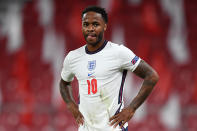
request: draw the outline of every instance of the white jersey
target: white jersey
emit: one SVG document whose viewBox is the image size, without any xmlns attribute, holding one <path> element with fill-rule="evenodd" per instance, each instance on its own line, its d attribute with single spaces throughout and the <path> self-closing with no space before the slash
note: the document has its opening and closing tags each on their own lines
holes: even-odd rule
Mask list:
<svg viewBox="0 0 197 131">
<path fill-rule="evenodd" d="M 97 51 L 93 52 L 88 52 L 86 45 L 73 51 L 69 52 L 64 61 L 63 68 L 61 74 L 61 76 L 64 81 L 71 82 L 75 76 L 77 78 L 79 85 L 79 109 L 83 116 L 85 120 L 85 124 L 79 128 L 79 130 L 102 131 L 123 130 L 118 127 L 115 129 L 109 125 L 109 118 L 118 113 L 119 113 L 124 106 L 123 99 L 123 87 L 126 76 L 127 70 L 134 71 L 140 62 L 141 59 L 134 54 L 131 50 L 127 48 L 123 45 L 116 44 L 109 41 L 105 41 L 103 45 Z M 124 125 L 125 129 L 128 125 L 127 123 Z"/>
</svg>

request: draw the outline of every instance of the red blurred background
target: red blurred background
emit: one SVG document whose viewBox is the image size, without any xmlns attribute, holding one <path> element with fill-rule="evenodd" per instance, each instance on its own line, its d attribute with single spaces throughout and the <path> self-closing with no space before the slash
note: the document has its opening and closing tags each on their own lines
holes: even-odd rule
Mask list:
<svg viewBox="0 0 197 131">
<path fill-rule="evenodd" d="M 105 34 L 107 40 L 125 45 L 132 50 L 136 54 L 146 61 L 156 69 L 160 75 L 160 79 L 153 92 L 149 98 L 137 112 L 134 117 L 129 123 L 129 130 L 142 131 L 197 131 L 197 64 L 197 43 L 197 27 L 197 1 L 193 0 L 93 0 L 9 0 L 1 0 L 0 3 L 0 100 L 0 131 L 77 131 L 77 126 L 73 118 L 66 108 L 65 104 L 60 96 L 59 89 L 60 72 L 62 67 L 63 59 L 69 51 L 77 48 L 85 44 L 81 31 L 81 11 L 89 5 L 98 5 L 106 8 L 109 16 L 108 30 Z M 142 81 L 131 73 L 127 77 L 124 96 L 127 105 L 138 91 Z M 75 99 L 78 91 L 78 88 L 76 79 L 73 84 Z"/>
</svg>

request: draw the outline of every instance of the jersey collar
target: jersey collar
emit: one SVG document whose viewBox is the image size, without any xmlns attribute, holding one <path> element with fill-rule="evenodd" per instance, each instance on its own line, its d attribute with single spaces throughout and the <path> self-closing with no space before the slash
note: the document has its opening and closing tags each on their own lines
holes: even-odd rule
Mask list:
<svg viewBox="0 0 197 131">
<path fill-rule="evenodd" d="M 104 42 L 101 47 L 94 51 L 89 51 L 86 45 L 85 48 L 85 52 L 88 54 L 93 54 L 97 53 L 103 49 L 106 45 L 108 41 L 106 40 L 104 40 Z"/>
</svg>

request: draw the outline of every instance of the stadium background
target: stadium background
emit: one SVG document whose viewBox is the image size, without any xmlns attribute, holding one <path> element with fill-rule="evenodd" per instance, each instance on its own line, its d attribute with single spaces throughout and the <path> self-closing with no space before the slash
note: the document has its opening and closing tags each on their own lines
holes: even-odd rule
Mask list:
<svg viewBox="0 0 197 131">
<path fill-rule="evenodd" d="M 197 131 L 197 85 L 197 34 L 197 0 L 1 0 L 0 3 L 0 131 L 77 131 L 77 126 L 71 115 L 67 110 L 65 105 L 60 96 L 58 83 L 60 79 L 60 73 L 64 57 L 69 51 L 79 47 L 85 44 L 81 31 L 81 12 L 87 5 L 99 5 L 106 8 L 109 15 L 108 29 L 105 35 L 107 39 L 117 43 L 123 43 L 156 69 L 160 76 L 160 80 L 150 97 L 136 113 L 134 117 L 129 123 L 129 130 L 132 131 Z M 142 80 L 129 73 L 124 88 L 124 93 L 126 104 L 135 96 L 141 84 Z M 77 95 L 77 83 L 76 80 L 73 84 L 75 99 Z"/>
</svg>

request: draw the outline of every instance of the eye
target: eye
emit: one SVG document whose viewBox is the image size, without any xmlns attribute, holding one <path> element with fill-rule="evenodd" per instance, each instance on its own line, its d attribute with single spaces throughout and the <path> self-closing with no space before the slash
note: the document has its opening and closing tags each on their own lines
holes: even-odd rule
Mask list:
<svg viewBox="0 0 197 131">
<path fill-rule="evenodd" d="M 93 23 L 94 28 L 95 27 L 99 26 L 99 23 Z"/>
<path fill-rule="evenodd" d="M 87 27 L 89 24 L 85 22 L 83 24 L 84 27 Z"/>
</svg>

